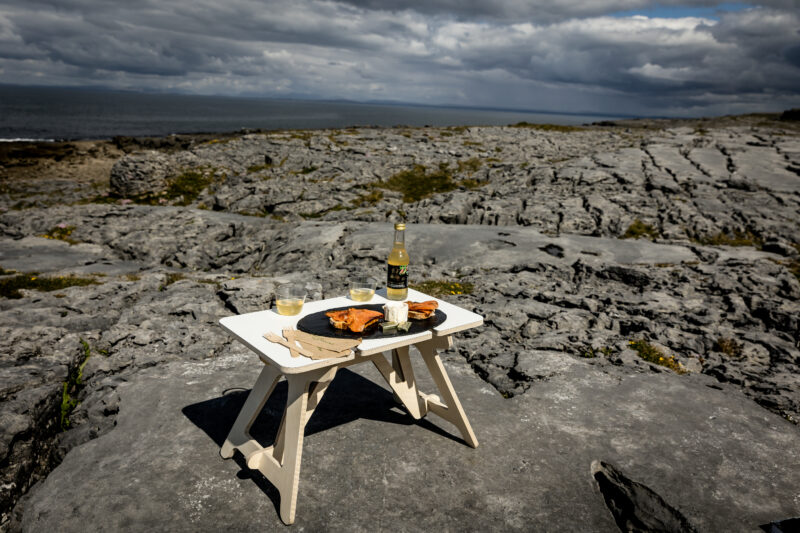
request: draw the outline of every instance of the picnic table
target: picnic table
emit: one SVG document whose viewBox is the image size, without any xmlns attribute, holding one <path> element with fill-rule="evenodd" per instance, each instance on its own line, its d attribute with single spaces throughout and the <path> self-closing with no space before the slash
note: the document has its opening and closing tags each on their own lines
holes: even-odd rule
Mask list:
<svg viewBox="0 0 800 533">
<path fill-rule="evenodd" d="M 440 324 L 424 332 L 365 339 L 345 357 L 317 360 L 305 356 L 293 357 L 288 347 L 266 340 L 265 334 L 281 335 L 284 329 L 295 328 L 299 320 L 312 313 L 360 304 L 344 297 L 339 297 L 306 303 L 298 316 L 280 316 L 274 309 L 227 317 L 220 320 L 220 325 L 238 340 L 257 354 L 264 365 L 220 451 L 222 458 L 231 458 L 236 450 L 243 455 L 249 468 L 259 470 L 280 492 L 280 517 L 285 524 L 293 524 L 295 517 L 304 430 L 309 419 L 339 369 L 365 362 L 372 362 L 391 388 L 396 398 L 414 419 L 421 419 L 431 412 L 454 424 L 468 445 L 475 448 L 478 442 L 437 352 L 452 347 L 452 334 L 483 324 L 483 317 L 465 309 L 409 288 L 408 301 L 436 300 L 447 318 Z M 249 430 L 281 378 L 287 379 L 288 391 L 286 405 L 274 444 L 265 448 L 250 436 Z M 424 393 L 418 389 L 408 350 L 412 345 L 419 351 L 440 395 Z M 382 304 L 388 302 L 384 291 L 378 291 L 369 304 Z"/>
</svg>

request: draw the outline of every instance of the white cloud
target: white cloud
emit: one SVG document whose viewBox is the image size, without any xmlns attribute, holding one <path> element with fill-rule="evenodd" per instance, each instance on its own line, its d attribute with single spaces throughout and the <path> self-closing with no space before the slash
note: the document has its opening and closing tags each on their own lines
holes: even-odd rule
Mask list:
<svg viewBox="0 0 800 533">
<path fill-rule="evenodd" d="M 647 63 L 640 67 L 633 67 L 629 69 L 629 72 L 651 78 L 662 80 L 670 80 L 677 81 L 691 79 L 692 69 L 688 67 L 680 67 L 666 68 L 655 64 Z"/>
</svg>

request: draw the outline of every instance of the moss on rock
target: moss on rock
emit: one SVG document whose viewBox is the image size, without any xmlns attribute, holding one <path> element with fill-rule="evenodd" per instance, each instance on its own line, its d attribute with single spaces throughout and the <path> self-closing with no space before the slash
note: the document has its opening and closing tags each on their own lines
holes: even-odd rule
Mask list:
<svg viewBox="0 0 800 533">
<path fill-rule="evenodd" d="M 669 356 L 664 353 L 658 348 L 641 339 L 628 342 L 630 347 L 644 360 L 650 363 L 665 367 L 679 374 L 684 374 L 688 371 L 677 361 L 674 356 Z"/>
<path fill-rule="evenodd" d="M 471 294 L 474 289 L 474 285 L 469 282 L 452 282 L 444 280 L 427 280 L 422 282 L 409 285 L 412 289 L 437 297 L 452 295 Z"/>
<path fill-rule="evenodd" d="M 35 271 L 30 273 L 20 274 L 11 277 L 0 279 L 0 297 L 12 299 L 18 299 L 24 297 L 20 290 L 35 290 L 45 292 L 55 291 L 74 286 L 87 286 L 99 283 L 94 278 L 83 278 L 75 276 L 40 276 Z"/>
<path fill-rule="evenodd" d="M 627 229 L 620 238 L 623 239 L 630 239 L 649 238 L 650 240 L 654 240 L 659 237 L 658 231 L 651 225 L 645 223 L 638 219 L 636 219 Z"/>
</svg>

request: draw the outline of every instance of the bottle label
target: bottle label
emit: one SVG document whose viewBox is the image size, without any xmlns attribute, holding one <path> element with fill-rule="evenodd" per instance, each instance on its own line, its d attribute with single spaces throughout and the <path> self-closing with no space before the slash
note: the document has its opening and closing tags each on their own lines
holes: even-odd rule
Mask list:
<svg viewBox="0 0 800 533">
<path fill-rule="evenodd" d="M 408 265 L 388 265 L 388 270 L 387 287 L 393 289 L 406 289 L 408 286 Z"/>
</svg>

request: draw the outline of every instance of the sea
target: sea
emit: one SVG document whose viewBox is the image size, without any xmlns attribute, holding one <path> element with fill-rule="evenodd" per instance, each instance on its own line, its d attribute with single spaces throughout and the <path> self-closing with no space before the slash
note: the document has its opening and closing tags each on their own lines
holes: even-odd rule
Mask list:
<svg viewBox="0 0 800 533">
<path fill-rule="evenodd" d="M 109 139 L 115 136 L 161 136 L 184 133 L 225 133 L 249 130 L 321 129 L 357 126 L 461 126 L 508 125 L 520 122 L 576 125 L 628 117 L 584 114 L 572 114 L 461 107 L 443 107 L 403 104 L 383 104 L 334 101 L 142 93 L 80 88 L 28 87 L 0 85 L 0 141 L 36 140 L 43 141 L 94 139 Z"/>
</svg>

